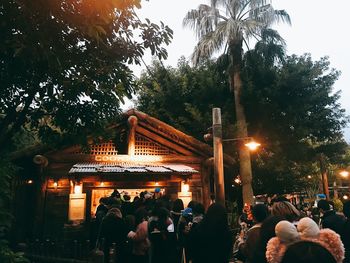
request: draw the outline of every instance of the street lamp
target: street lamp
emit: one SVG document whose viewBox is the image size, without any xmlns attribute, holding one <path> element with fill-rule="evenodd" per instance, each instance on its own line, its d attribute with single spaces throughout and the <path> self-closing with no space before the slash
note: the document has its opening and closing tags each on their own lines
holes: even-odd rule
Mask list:
<svg viewBox="0 0 350 263">
<path fill-rule="evenodd" d="M 222 137 L 221 108 L 213 108 L 212 113 L 212 126 L 209 130 L 208 134 L 204 135 L 204 138 L 206 141 L 213 140 L 214 170 L 215 194 L 216 202 L 220 203 L 225 205 L 224 179 L 223 160 L 223 148 L 222 143 L 228 141 L 245 141 L 250 140 L 244 145 L 251 150 L 256 150 L 261 144 L 256 142 L 250 137 L 237 138 L 231 139 L 227 139 L 223 140 Z M 249 167 L 250 165 L 250 157 L 249 159 Z"/>
<path fill-rule="evenodd" d="M 349 176 L 349 172 L 345 170 L 342 170 L 342 171 L 338 173 L 344 178 L 348 178 Z"/>
<path fill-rule="evenodd" d="M 338 198 L 338 190 L 337 181 L 337 177 L 336 177 L 334 182 L 333 184 L 334 198 Z M 339 175 L 343 178 L 348 178 L 349 176 L 349 172 L 346 170 L 341 170 L 339 173 Z"/>
</svg>

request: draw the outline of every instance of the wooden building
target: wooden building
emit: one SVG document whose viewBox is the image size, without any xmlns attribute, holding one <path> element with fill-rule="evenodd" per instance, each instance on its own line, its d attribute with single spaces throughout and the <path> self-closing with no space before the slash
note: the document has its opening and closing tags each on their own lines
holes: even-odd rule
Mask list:
<svg viewBox="0 0 350 263">
<path fill-rule="evenodd" d="M 23 191 L 24 188 L 19 188 L 17 201 L 17 212 L 16 217 L 24 213 L 27 217 L 16 220 L 32 231 L 32 236 L 49 237 L 65 237 L 75 231 L 88 227 L 101 197 L 110 195 L 117 188 L 119 192 L 126 191 L 133 196 L 145 190 L 153 192 L 155 188 L 159 188 L 165 194 L 183 199 L 185 203 L 191 199 L 201 201 L 205 206 L 209 206 L 210 196 L 213 190 L 212 181 L 213 150 L 210 146 L 187 135 L 165 123 L 136 110 L 129 110 L 123 116 L 121 122 L 108 128 L 112 133 L 111 137 L 98 143 L 92 143 L 87 147 L 74 146 L 52 152 L 43 152 L 32 158 L 36 166 L 35 172 L 26 174 L 27 190 Z M 225 156 L 225 165 L 232 165 L 235 161 L 229 157 Z M 30 198 L 25 197 L 29 187 L 31 187 Z"/>
</svg>

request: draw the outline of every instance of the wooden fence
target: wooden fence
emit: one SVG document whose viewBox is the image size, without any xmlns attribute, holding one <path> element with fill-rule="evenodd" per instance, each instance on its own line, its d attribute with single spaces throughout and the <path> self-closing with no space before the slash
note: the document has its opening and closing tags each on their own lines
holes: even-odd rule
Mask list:
<svg viewBox="0 0 350 263">
<path fill-rule="evenodd" d="M 101 250 L 97 250 L 91 246 L 91 242 L 89 240 L 83 241 L 74 240 L 72 241 L 65 241 L 51 240 L 47 239 L 43 241 L 37 240 L 31 241 L 24 243 L 19 244 L 19 250 L 24 252 L 25 256 L 29 259 L 31 263 L 104 263 L 104 255 Z M 114 254 L 116 250 L 112 248 L 110 251 L 110 257 L 111 259 L 115 258 L 115 254 Z"/>
</svg>

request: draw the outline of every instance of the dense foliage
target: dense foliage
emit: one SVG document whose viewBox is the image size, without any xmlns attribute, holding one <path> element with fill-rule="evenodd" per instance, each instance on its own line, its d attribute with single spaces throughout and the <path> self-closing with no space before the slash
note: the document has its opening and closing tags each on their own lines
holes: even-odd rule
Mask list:
<svg viewBox="0 0 350 263">
<path fill-rule="evenodd" d="M 128 65 L 134 63 L 139 64 L 146 49 L 148 49 L 160 59 L 168 57 L 164 45 L 168 45 L 172 37 L 172 30 L 163 24 L 159 25 L 152 23 L 147 19 L 143 22 L 136 16 L 135 9 L 140 7 L 140 0 L 112 0 L 100 1 L 96 0 L 68 1 L 54 0 L 50 1 L 40 0 L 27 1 L 23 0 L 1 0 L 0 9 L 0 34 L 3 40 L 0 44 L 0 147 L 3 151 L 20 127 L 38 129 L 41 138 L 54 138 L 51 142 L 57 141 L 63 134 L 85 139 L 84 135 L 92 130 L 98 133 L 105 124 L 118 115 L 121 101 L 126 97 L 130 97 L 134 90 L 134 76 Z"/>
<path fill-rule="evenodd" d="M 135 78 L 130 68 L 130 64 L 140 64 L 145 51 L 148 50 L 159 59 L 167 58 L 167 53 L 164 47 L 169 44 L 172 38 L 172 30 L 161 22 L 159 26 L 146 19 L 142 22 L 134 11 L 141 7 L 140 0 L 83 0 L 79 1 L 59 0 L 0 0 L 0 161 L 0 231 L 0 262 L 19 262 L 23 259 L 19 254 L 13 253 L 7 245 L 6 236 L 3 232 L 8 230 L 12 220 L 10 213 L 11 195 L 11 179 L 15 172 L 8 158 L 12 152 L 39 140 L 52 146 L 56 144 L 71 143 L 70 139 L 74 139 L 74 143 L 86 142 L 86 135 L 102 134 L 106 124 L 117 117 L 120 111 L 120 103 L 126 97 L 131 97 L 135 90 Z"/>
<path fill-rule="evenodd" d="M 310 55 L 288 57 L 281 53 L 278 59 L 272 59 L 256 49 L 248 53 L 244 59 L 243 82 L 245 90 L 241 97 L 247 112 L 248 127 L 251 135 L 262 143 L 263 147 L 252 157 L 254 175 L 253 179 L 255 194 L 264 193 L 278 193 L 300 191 L 305 189 L 313 181 L 309 179 L 308 174 L 317 180 L 320 173 L 319 162 L 320 153 L 327 155 L 327 163 L 335 165 L 345 163 L 344 157 L 346 146 L 342 136 L 342 129 L 347 122 L 344 110 L 340 106 L 338 101 L 340 93 L 332 93 L 333 85 L 339 75 L 338 71 L 330 68 L 328 58 L 323 58 L 318 61 L 312 61 Z M 156 117 L 197 138 L 202 139 L 207 127 L 211 126 L 211 110 L 213 106 L 222 108 L 224 137 L 231 138 L 232 132 L 235 128 L 235 117 L 232 113 L 233 102 L 226 76 L 220 65 L 210 61 L 204 62 L 197 67 L 191 67 L 183 59 L 179 61 L 178 68 L 164 68 L 160 63 L 154 62 L 149 73 L 145 73 L 141 78 L 142 90 L 138 99 L 138 108 Z M 225 152 L 236 156 L 237 144 L 224 143 Z M 239 173 L 237 169 L 235 174 L 225 175 L 231 179 Z"/>
<path fill-rule="evenodd" d="M 342 163 L 346 147 L 342 131 L 348 120 L 338 101 L 340 96 L 339 92 L 333 92 L 333 86 L 340 73 L 336 70 L 331 68 L 327 58 L 322 58 L 318 61 L 312 61 L 311 56 L 307 54 L 300 56 L 293 55 L 286 57 L 279 63 L 264 60 L 262 55 L 252 51 L 245 56 L 244 78 L 245 88 L 243 94 L 243 101 L 249 123 L 249 130 L 264 143 L 264 151 L 260 153 L 256 161 L 255 178 L 255 189 L 260 192 L 293 191 L 302 190 L 307 182 L 306 175 L 314 175 L 319 172 L 319 157 L 321 153 L 327 156 L 328 163 Z"/>
<path fill-rule="evenodd" d="M 212 107 L 218 107 L 222 109 L 223 117 L 223 121 L 226 127 L 234 120 L 231 113 L 233 106 L 232 97 L 228 88 L 227 77 L 223 71 L 220 71 L 212 61 L 206 61 L 196 67 L 191 67 L 185 59 L 181 57 L 177 68 L 168 67 L 168 68 L 163 67 L 161 63 L 154 61 L 148 72 L 144 73 L 140 79 L 140 91 L 138 95 L 137 105 L 138 109 L 172 125 L 184 132 L 194 136 L 198 139 L 203 140 L 203 135 L 207 133 L 207 129 L 212 126 Z"/>
</svg>

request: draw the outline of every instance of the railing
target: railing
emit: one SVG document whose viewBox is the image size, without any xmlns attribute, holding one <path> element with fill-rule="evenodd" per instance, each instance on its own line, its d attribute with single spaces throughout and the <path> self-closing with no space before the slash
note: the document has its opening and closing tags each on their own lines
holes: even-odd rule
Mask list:
<svg viewBox="0 0 350 263">
<path fill-rule="evenodd" d="M 89 240 L 83 241 L 74 240 L 72 241 L 56 241 L 47 239 L 43 241 L 35 240 L 30 242 L 24 243 L 19 244 L 19 250 L 21 250 L 30 261 L 32 263 L 99 263 L 104 263 L 104 253 L 100 250 L 91 247 L 91 243 Z M 115 258 L 115 249 L 113 246 L 110 250 L 110 258 Z"/>
</svg>

